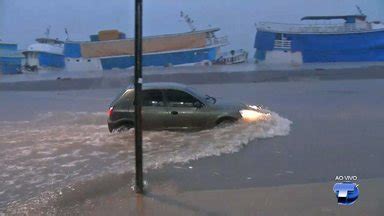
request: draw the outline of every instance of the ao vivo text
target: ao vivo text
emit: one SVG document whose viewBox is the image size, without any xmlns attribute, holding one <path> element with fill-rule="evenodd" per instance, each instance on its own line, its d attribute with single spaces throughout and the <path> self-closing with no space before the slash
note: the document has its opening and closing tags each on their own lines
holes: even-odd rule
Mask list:
<svg viewBox="0 0 384 216">
<path fill-rule="evenodd" d="M 335 181 L 357 181 L 358 179 L 358 177 L 356 176 L 336 176 L 335 179 Z"/>
</svg>

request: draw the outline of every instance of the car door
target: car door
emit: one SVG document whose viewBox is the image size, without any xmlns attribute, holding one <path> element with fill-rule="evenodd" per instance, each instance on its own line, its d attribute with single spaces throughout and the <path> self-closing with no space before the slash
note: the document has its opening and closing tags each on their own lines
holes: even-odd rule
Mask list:
<svg viewBox="0 0 384 216">
<path fill-rule="evenodd" d="M 165 103 L 163 93 L 161 90 L 155 90 L 146 90 L 142 91 L 142 118 L 143 128 L 146 129 L 163 129 L 167 127 L 166 123 L 169 116 L 168 112 L 165 106 Z"/>
<path fill-rule="evenodd" d="M 169 129 L 192 129 L 201 128 L 206 126 L 206 121 L 204 113 L 204 104 L 194 96 L 186 92 L 179 90 L 174 90 L 170 89 L 164 91 L 166 100 L 166 105 L 168 112 L 170 116 L 169 121 L 167 121 L 167 125 Z M 196 106 L 197 103 L 201 104 L 201 108 Z"/>
</svg>

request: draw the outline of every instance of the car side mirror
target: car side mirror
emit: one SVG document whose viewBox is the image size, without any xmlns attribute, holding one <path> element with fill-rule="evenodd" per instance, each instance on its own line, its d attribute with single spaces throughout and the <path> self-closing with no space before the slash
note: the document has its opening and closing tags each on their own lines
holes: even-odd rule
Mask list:
<svg viewBox="0 0 384 216">
<path fill-rule="evenodd" d="M 199 101 L 195 101 L 193 104 L 193 106 L 197 108 L 198 109 L 202 108 L 204 105 Z"/>
</svg>

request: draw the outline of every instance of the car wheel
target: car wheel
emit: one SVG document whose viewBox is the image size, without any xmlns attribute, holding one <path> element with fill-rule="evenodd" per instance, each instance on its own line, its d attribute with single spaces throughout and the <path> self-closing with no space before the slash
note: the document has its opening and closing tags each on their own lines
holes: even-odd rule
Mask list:
<svg viewBox="0 0 384 216">
<path fill-rule="evenodd" d="M 218 127 L 220 128 L 227 127 L 234 124 L 237 120 L 235 119 L 229 118 L 225 118 L 227 119 L 219 120 L 217 126 Z"/>
<path fill-rule="evenodd" d="M 124 132 L 129 130 L 134 127 L 130 126 L 132 125 L 121 125 L 121 126 L 113 130 L 115 132 Z"/>
</svg>

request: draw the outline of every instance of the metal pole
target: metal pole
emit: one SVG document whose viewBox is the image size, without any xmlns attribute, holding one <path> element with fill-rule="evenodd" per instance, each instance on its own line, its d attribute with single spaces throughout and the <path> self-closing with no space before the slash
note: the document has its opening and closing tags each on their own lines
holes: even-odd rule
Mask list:
<svg viewBox="0 0 384 216">
<path fill-rule="evenodd" d="M 143 12 L 142 4 L 143 6 L 142 0 L 135 0 L 135 154 L 136 182 L 135 180 L 136 186 L 136 193 L 144 193 L 143 175 L 143 163 L 142 140 L 142 103 L 141 99 L 142 83 L 142 10 Z"/>
</svg>

